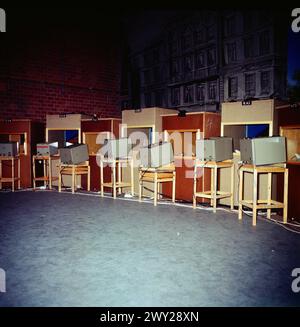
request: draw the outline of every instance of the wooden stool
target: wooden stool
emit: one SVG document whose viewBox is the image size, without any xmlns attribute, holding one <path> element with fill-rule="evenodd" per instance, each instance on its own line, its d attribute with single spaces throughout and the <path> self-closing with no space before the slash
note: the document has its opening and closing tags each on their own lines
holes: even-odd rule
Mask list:
<svg viewBox="0 0 300 327">
<path fill-rule="evenodd" d="M 232 160 L 228 160 L 220 162 L 216 162 L 212 161 L 208 162 L 200 161 L 196 159 L 194 169 L 194 183 L 193 204 L 193 208 L 196 209 L 196 198 L 199 197 L 206 198 L 210 199 L 210 203 L 213 207 L 213 211 L 215 214 L 216 210 L 217 200 L 223 198 L 230 197 L 231 209 L 232 210 L 234 206 L 233 196 L 234 190 L 234 164 Z M 211 168 L 211 189 L 208 191 L 197 192 L 197 168 Z M 222 168 L 231 168 L 231 177 L 230 188 L 231 186 L 230 192 L 218 191 L 217 187 L 218 178 L 217 173 L 218 175 L 218 169 Z"/>
<path fill-rule="evenodd" d="M 252 225 L 256 227 L 257 217 L 257 209 L 267 209 L 267 218 L 271 219 L 271 209 L 278 208 L 283 208 L 283 222 L 286 223 L 287 221 L 288 183 L 288 170 L 285 164 L 280 165 L 257 166 L 246 164 L 240 168 L 239 177 L 239 210 L 238 217 L 240 221 L 242 218 L 242 206 L 245 206 L 251 208 L 253 212 L 253 216 Z M 284 173 L 284 197 L 283 202 L 279 202 L 271 199 L 272 193 L 272 173 Z M 264 200 L 257 199 L 258 193 L 258 175 L 261 173 L 268 173 L 268 186 L 267 199 L 262 199 Z M 244 181 L 244 172 L 253 173 L 253 200 L 247 200 L 243 199 Z"/>
<path fill-rule="evenodd" d="M 59 167 L 59 175 L 58 180 L 59 192 L 61 192 L 62 176 L 63 175 L 71 175 L 72 177 L 72 193 L 73 195 L 76 189 L 76 176 L 81 175 L 87 175 L 87 191 L 90 191 L 90 167 L 88 163 L 82 164 L 73 165 L 71 164 L 64 164 L 60 163 L 58 167 Z"/>
<path fill-rule="evenodd" d="M 35 191 L 36 187 L 36 182 L 38 181 L 42 181 L 44 182 L 44 186 L 48 185 L 49 189 L 52 189 L 52 181 L 57 180 L 58 180 L 58 177 L 53 177 L 52 174 L 52 160 L 58 160 L 61 158 L 58 156 L 46 156 L 34 155 L 32 159 L 33 169 L 33 188 Z M 43 161 L 43 176 L 39 177 L 36 177 L 36 167 L 35 160 L 39 160 Z"/>
<path fill-rule="evenodd" d="M 106 158 L 100 155 L 100 182 L 101 196 L 104 197 L 104 187 L 112 188 L 113 194 L 114 199 L 116 199 L 117 190 L 118 188 L 118 194 L 121 194 L 122 188 L 129 187 L 131 188 L 131 195 L 134 196 L 134 185 L 133 162 L 133 158 L 129 157 L 130 158 L 122 158 L 118 159 Z M 130 164 L 131 172 L 130 183 L 122 181 L 122 169 L 121 171 L 122 164 Z M 111 166 L 112 170 L 112 178 L 111 182 L 104 182 L 104 164 L 106 163 Z"/>
<path fill-rule="evenodd" d="M 175 166 L 173 165 L 167 165 L 169 166 L 164 166 L 157 168 L 148 168 L 140 167 L 139 172 L 139 202 L 141 202 L 142 198 L 142 189 L 143 185 L 142 185 L 144 181 L 154 183 L 154 206 L 157 206 L 158 191 L 158 187 L 159 183 L 170 182 L 172 182 L 172 202 L 175 203 L 176 183 L 176 175 Z"/>
<path fill-rule="evenodd" d="M 18 181 L 18 189 L 20 189 L 20 157 L 18 156 L 0 156 L 0 189 L 2 189 L 2 183 L 11 183 L 12 185 L 12 192 L 16 191 L 15 190 L 15 182 Z M 2 166 L 2 161 L 11 161 L 11 177 L 3 177 Z M 19 175 L 15 176 L 15 160 L 17 160 L 17 165 L 18 169 L 17 170 L 18 174 Z"/>
</svg>

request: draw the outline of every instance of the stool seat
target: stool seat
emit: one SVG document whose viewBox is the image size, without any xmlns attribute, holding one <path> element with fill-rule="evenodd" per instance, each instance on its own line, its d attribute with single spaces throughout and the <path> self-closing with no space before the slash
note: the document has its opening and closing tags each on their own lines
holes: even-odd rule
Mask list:
<svg viewBox="0 0 300 327">
<path fill-rule="evenodd" d="M 176 183 L 176 172 L 174 164 L 167 165 L 155 168 L 149 167 L 139 167 L 139 201 L 141 202 L 142 198 L 142 194 L 143 182 L 150 182 L 154 183 L 154 206 L 157 206 L 158 191 L 158 187 L 159 183 L 172 182 L 172 202 L 175 203 Z"/>
<path fill-rule="evenodd" d="M 11 183 L 12 185 L 12 192 L 16 191 L 15 190 L 15 182 L 19 183 L 18 184 L 18 189 L 20 189 L 20 157 L 19 155 L 17 156 L 0 156 L 0 189 L 2 189 L 2 183 Z M 11 177 L 3 177 L 3 173 L 2 170 L 3 166 L 2 165 L 2 161 L 11 161 Z M 15 176 L 15 160 L 17 160 L 17 176 Z"/>
<path fill-rule="evenodd" d="M 57 155 L 49 156 L 51 155 L 35 155 L 32 157 L 33 173 L 33 188 L 35 191 L 36 187 L 36 182 L 39 181 L 43 181 L 45 187 L 47 184 L 50 190 L 52 189 L 52 181 L 58 180 L 60 178 L 52 176 L 52 161 L 55 160 L 60 160 L 60 157 Z M 43 162 L 43 176 L 37 177 L 36 176 L 36 160 L 44 161 Z"/>
<path fill-rule="evenodd" d="M 201 161 L 196 159 L 194 169 L 194 183 L 193 204 L 193 208 L 196 209 L 196 198 L 198 197 L 210 199 L 210 203 L 213 208 L 213 212 L 216 212 L 216 207 L 218 199 L 230 197 L 231 203 L 231 211 L 233 208 L 233 199 L 234 177 L 234 164 L 232 160 L 227 160 L 219 162 L 213 161 Z M 211 189 L 208 191 L 197 192 L 197 168 L 207 168 L 211 169 Z M 218 170 L 223 168 L 231 168 L 231 181 L 230 186 L 231 184 L 230 192 L 226 192 L 224 191 L 218 190 Z"/>
<path fill-rule="evenodd" d="M 100 158 L 100 182 L 101 196 L 104 197 L 104 186 L 112 189 L 114 200 L 117 194 L 117 189 L 119 194 L 121 194 L 123 188 L 131 188 L 131 195 L 134 196 L 134 190 L 133 159 L 132 157 L 122 158 L 117 159 L 113 158 L 105 157 L 101 155 Z M 131 169 L 130 170 L 130 182 L 126 182 L 122 181 L 122 164 L 129 164 Z M 105 163 L 111 166 L 112 172 L 112 178 L 110 182 L 104 182 L 104 165 Z"/>
<path fill-rule="evenodd" d="M 288 182 L 288 169 L 286 168 L 286 164 L 278 164 L 263 166 L 258 166 L 247 164 L 243 164 L 239 170 L 239 209 L 238 216 L 239 220 L 242 220 L 243 206 L 247 207 L 251 209 L 253 213 L 252 217 L 252 225 L 256 227 L 257 219 L 257 210 L 262 209 L 267 209 L 267 218 L 270 219 L 271 217 L 271 209 L 283 209 L 283 222 L 287 224 L 287 220 Z M 284 195 L 283 202 L 276 201 L 271 198 L 272 194 L 272 173 L 284 173 Z M 244 173 L 253 173 L 253 200 L 243 199 L 244 183 Z M 267 186 L 268 190 L 267 194 L 267 199 L 258 199 L 258 175 L 261 173 L 268 174 L 268 182 Z"/>
<path fill-rule="evenodd" d="M 65 164 L 61 163 L 58 165 L 59 169 L 59 192 L 61 192 L 62 180 L 62 175 L 71 175 L 72 177 L 72 193 L 74 193 L 76 189 L 76 176 L 81 175 L 87 175 L 87 191 L 90 191 L 90 167 L 88 162 L 80 164 Z"/>
</svg>

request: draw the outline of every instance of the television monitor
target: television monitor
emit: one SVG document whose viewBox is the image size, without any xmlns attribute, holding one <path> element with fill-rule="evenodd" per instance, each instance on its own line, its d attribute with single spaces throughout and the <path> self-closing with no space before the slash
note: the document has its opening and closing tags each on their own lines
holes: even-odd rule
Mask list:
<svg viewBox="0 0 300 327">
<path fill-rule="evenodd" d="M 132 143 L 130 138 L 120 138 L 118 139 L 106 139 L 104 145 L 101 149 L 101 154 L 108 158 L 115 159 L 128 158 L 132 149 Z"/>
<path fill-rule="evenodd" d="M 172 163 L 174 160 L 174 156 L 172 144 L 169 142 L 163 142 L 159 143 L 151 144 L 147 146 L 140 149 L 140 163 L 142 167 L 155 168 L 168 165 Z"/>
<path fill-rule="evenodd" d="M 55 142 L 51 143 L 39 143 L 36 145 L 37 155 L 44 156 L 52 156 L 58 154 L 58 142 Z"/>
<path fill-rule="evenodd" d="M 82 163 L 89 160 L 88 148 L 86 144 L 75 144 L 77 145 L 73 145 L 62 148 L 59 149 L 60 157 L 61 162 L 65 164 L 74 164 L 74 165 Z"/>
<path fill-rule="evenodd" d="M 0 142 L 0 156 L 13 157 L 17 156 L 18 154 L 18 142 Z"/>
<path fill-rule="evenodd" d="M 196 158 L 202 161 L 213 161 L 218 162 L 231 159 L 233 158 L 233 139 L 230 137 L 212 137 L 208 139 L 204 139 L 196 140 Z"/>
<path fill-rule="evenodd" d="M 285 137 L 276 136 L 274 137 L 267 137 L 248 139 L 241 139 L 240 141 L 241 161 L 245 163 L 256 165 L 267 165 L 286 162 L 286 141 Z"/>
</svg>

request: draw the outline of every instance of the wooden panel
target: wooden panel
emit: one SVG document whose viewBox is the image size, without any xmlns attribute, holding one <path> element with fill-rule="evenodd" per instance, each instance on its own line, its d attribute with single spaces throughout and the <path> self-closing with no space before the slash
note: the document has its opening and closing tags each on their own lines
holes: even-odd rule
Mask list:
<svg viewBox="0 0 300 327">
<path fill-rule="evenodd" d="M 47 128 L 66 129 L 73 129 L 80 128 L 81 126 L 81 119 L 82 115 L 80 114 L 70 114 L 68 115 L 46 115 L 46 126 Z"/>
<path fill-rule="evenodd" d="M 32 169 L 31 156 L 34 152 L 36 147 L 36 143 L 44 141 L 44 124 L 36 122 L 32 122 L 31 120 L 13 120 L 8 122 L 0 121 L 0 133 L 7 134 L 25 134 L 26 132 L 26 138 L 27 138 L 25 146 L 26 146 L 26 154 L 20 154 L 20 159 L 21 175 L 20 173 L 21 181 L 21 188 L 28 188 L 32 186 Z M 11 170 L 7 167 L 3 166 L 3 172 L 4 176 L 11 176 Z"/>
<path fill-rule="evenodd" d="M 112 121 L 110 120 L 102 120 L 94 121 L 90 120 L 88 121 L 83 121 L 81 122 L 81 126 L 82 132 L 96 132 L 107 131 L 111 131 L 112 129 Z"/>
<path fill-rule="evenodd" d="M 173 113 L 177 111 L 169 109 L 154 107 L 152 108 L 143 108 L 140 112 L 136 112 L 133 110 L 123 110 L 122 113 L 122 124 L 126 124 L 129 126 L 141 126 L 156 125 L 158 131 L 161 131 L 161 119 L 160 115 L 169 113 Z"/>
<path fill-rule="evenodd" d="M 162 119 L 162 124 L 163 130 L 189 130 L 193 129 L 195 130 L 199 129 L 203 132 L 203 113 L 199 113 L 201 114 L 190 115 L 188 114 L 184 117 L 178 117 L 177 115 L 163 116 Z"/>
<path fill-rule="evenodd" d="M 246 136 L 246 125 L 227 125 L 229 126 L 224 126 L 224 131 L 223 136 L 232 137 L 233 139 L 233 150 L 240 150 L 240 139 L 247 137 Z"/>
<path fill-rule="evenodd" d="M 247 105 L 243 106 L 241 102 L 232 102 L 222 103 L 222 123 L 238 123 L 245 122 L 249 123 L 251 122 L 255 123 L 256 122 L 269 121 L 273 121 L 274 107 L 274 100 L 258 100 L 256 101 L 252 101 L 252 105 L 247 106 Z"/>
<path fill-rule="evenodd" d="M 97 151 L 101 146 L 100 144 L 96 144 L 96 139 L 100 133 L 103 134 L 103 137 L 107 138 L 108 133 L 114 132 L 116 137 L 118 137 L 118 127 L 121 121 L 120 119 L 114 119 L 107 118 L 105 119 L 99 119 L 98 121 L 86 120 L 82 120 L 82 130 L 86 144 L 88 144 L 89 149 L 89 153 L 92 154 L 92 152 L 97 153 Z M 97 161 L 97 157 L 94 155 L 90 155 L 89 157 L 91 177 L 91 191 L 100 191 L 100 168 Z M 110 182 L 111 178 L 111 169 L 108 167 L 104 167 L 104 182 Z M 82 176 L 82 187 L 86 189 L 87 182 L 87 178 L 84 176 Z M 104 188 L 105 192 L 112 190 L 108 188 Z"/>
<path fill-rule="evenodd" d="M 295 161 L 295 153 L 300 154 L 300 124 L 298 128 L 282 128 L 281 131 L 281 135 L 285 137 L 286 137 L 287 155 L 287 160 L 291 160 L 294 159 Z"/>
<path fill-rule="evenodd" d="M 290 126 L 300 124 L 300 110 L 299 108 L 295 109 L 291 108 L 287 108 L 283 109 L 276 109 L 277 115 L 278 113 L 278 118 L 279 126 Z"/>
<path fill-rule="evenodd" d="M 289 168 L 288 189 L 288 218 L 289 220 L 294 219 L 300 222 L 300 205 L 299 196 L 300 174 L 300 162 L 298 163 L 288 163 L 287 166 L 288 170 Z M 278 174 L 278 178 L 277 182 L 278 188 L 278 195 L 277 197 L 279 201 L 282 201 L 283 197 L 283 174 Z"/>
<path fill-rule="evenodd" d="M 207 113 L 204 115 L 205 137 L 206 138 L 220 136 L 221 130 L 221 115 L 219 114 Z"/>
<path fill-rule="evenodd" d="M 187 113 L 186 117 L 178 117 L 178 115 L 166 115 L 162 116 L 163 130 L 172 131 L 179 131 L 183 133 L 186 130 L 192 132 L 194 136 L 191 140 L 193 144 L 195 135 L 192 131 L 197 131 L 199 128 L 204 137 L 220 136 L 220 127 L 221 115 L 216 113 Z M 191 202 L 193 197 L 193 160 L 186 157 L 182 165 L 181 162 L 182 159 L 175 159 L 175 165 L 180 165 L 183 167 L 176 167 L 176 199 Z M 210 169 L 205 169 L 202 173 L 202 177 L 198 178 L 197 191 L 210 190 Z M 163 185 L 163 193 L 170 197 L 171 197 L 171 185 Z M 197 199 L 197 201 L 203 202 L 207 202 L 207 199 Z M 192 152 L 195 152 L 195 148 L 192 144 Z M 181 150 L 188 155 L 187 151 Z"/>
<path fill-rule="evenodd" d="M 182 163 L 181 159 L 175 159 L 176 171 L 176 199 L 185 201 L 192 202 L 193 196 L 193 175 L 194 169 L 193 164 L 194 160 L 185 159 L 185 163 Z M 202 170 L 204 169 L 198 169 L 197 190 L 199 192 L 203 190 L 210 190 L 210 173 L 208 169 Z M 171 198 L 172 194 L 172 183 L 166 183 L 162 185 L 162 192 L 165 197 Z M 198 198 L 197 201 L 200 202 L 209 202 L 205 199 Z M 206 181 L 203 188 L 204 179 L 202 178 L 204 173 Z"/>
</svg>

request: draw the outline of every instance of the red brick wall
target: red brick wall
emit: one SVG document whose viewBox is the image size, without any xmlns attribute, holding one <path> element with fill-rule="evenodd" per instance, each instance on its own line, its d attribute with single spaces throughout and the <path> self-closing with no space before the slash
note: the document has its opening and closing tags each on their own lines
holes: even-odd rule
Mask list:
<svg viewBox="0 0 300 327">
<path fill-rule="evenodd" d="M 120 77 L 120 48 L 119 35 L 115 30 L 111 32 L 107 29 L 101 32 L 95 32 L 75 30 L 71 32 L 63 29 L 57 29 L 41 33 L 7 33 L 1 38 L 0 65 L 0 118 L 28 118 L 41 121 L 45 120 L 46 114 L 71 113 L 79 113 L 96 114 L 100 117 L 120 117 L 121 113 L 119 101 Z"/>
</svg>

